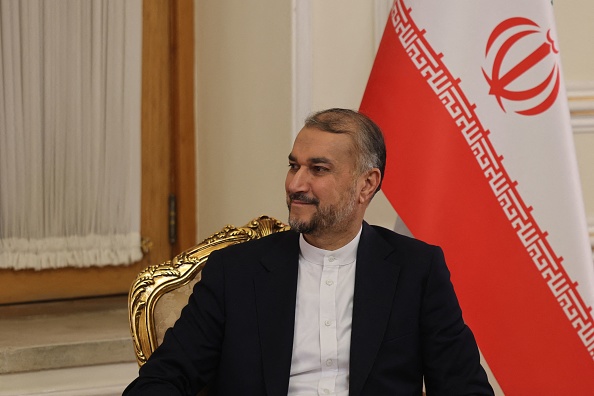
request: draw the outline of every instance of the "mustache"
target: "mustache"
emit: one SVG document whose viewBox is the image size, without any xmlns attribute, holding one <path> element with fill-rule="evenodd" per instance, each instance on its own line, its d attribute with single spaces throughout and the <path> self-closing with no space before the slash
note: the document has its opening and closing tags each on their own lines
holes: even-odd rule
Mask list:
<svg viewBox="0 0 594 396">
<path fill-rule="evenodd" d="M 289 201 L 291 202 L 295 200 L 307 203 L 308 204 L 312 204 L 317 205 L 319 204 L 319 200 L 317 198 L 313 197 L 308 197 L 306 194 L 302 193 L 292 193 L 288 195 Z"/>
</svg>

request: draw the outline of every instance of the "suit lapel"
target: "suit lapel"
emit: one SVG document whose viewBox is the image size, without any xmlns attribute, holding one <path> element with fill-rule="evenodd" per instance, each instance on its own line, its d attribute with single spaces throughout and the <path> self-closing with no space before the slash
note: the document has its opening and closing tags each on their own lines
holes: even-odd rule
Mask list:
<svg viewBox="0 0 594 396">
<path fill-rule="evenodd" d="M 294 328 L 299 249 L 298 234 L 289 231 L 289 235 L 264 255 L 261 261 L 266 271 L 255 279 L 254 283 L 257 307 L 257 316 L 263 364 L 264 380 L 268 396 L 287 395 L 291 363 Z"/>
<path fill-rule="evenodd" d="M 370 372 L 382 342 L 392 307 L 400 267 L 386 260 L 393 249 L 372 227 L 364 223 L 362 235 L 357 254 L 356 276 L 354 293 L 350 359 L 350 396 L 359 395 Z"/>
</svg>

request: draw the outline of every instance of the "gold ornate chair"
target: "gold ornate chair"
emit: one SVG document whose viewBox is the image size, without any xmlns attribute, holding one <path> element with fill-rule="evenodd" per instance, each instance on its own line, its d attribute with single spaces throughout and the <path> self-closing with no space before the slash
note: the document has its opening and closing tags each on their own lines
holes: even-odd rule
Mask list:
<svg viewBox="0 0 594 396">
<path fill-rule="evenodd" d="M 186 304 L 194 286 L 200 279 L 200 273 L 209 255 L 213 251 L 232 245 L 255 239 L 274 233 L 288 230 L 289 226 L 273 218 L 266 216 L 261 216 L 251 221 L 243 227 L 236 227 L 229 225 L 194 247 L 181 253 L 171 260 L 161 264 L 148 267 L 139 274 L 133 283 L 130 290 L 128 300 L 130 326 L 136 355 L 139 366 L 143 365 L 151 354 L 162 341 L 165 331 L 179 318 L 181 310 Z"/>
</svg>

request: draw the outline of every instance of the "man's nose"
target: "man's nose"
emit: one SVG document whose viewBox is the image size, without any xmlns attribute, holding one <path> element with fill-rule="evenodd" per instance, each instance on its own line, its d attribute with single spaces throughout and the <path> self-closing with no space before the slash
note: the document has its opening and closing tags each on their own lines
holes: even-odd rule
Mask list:
<svg viewBox="0 0 594 396">
<path fill-rule="evenodd" d="M 299 192 L 305 192 L 309 190 L 308 176 L 305 168 L 300 168 L 296 172 L 288 174 L 288 179 L 287 188 L 288 192 L 292 193 Z"/>
</svg>

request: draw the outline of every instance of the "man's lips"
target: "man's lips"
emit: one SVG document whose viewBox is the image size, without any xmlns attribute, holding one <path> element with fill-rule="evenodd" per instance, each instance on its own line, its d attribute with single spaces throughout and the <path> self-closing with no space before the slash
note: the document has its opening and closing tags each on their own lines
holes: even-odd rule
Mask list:
<svg viewBox="0 0 594 396">
<path fill-rule="evenodd" d="M 311 197 L 307 197 L 306 195 L 302 194 L 290 194 L 289 197 L 289 203 L 292 205 L 318 205 L 319 201 L 315 198 Z"/>
<path fill-rule="evenodd" d="M 290 200 L 291 204 L 298 205 L 313 205 L 315 204 L 311 202 L 307 202 L 299 200 Z"/>
</svg>

